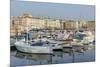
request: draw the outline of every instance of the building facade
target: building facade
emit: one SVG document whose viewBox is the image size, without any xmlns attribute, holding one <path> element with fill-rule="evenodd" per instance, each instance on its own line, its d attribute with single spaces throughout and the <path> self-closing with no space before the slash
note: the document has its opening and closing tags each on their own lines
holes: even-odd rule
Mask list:
<svg viewBox="0 0 100 67">
<path fill-rule="evenodd" d="M 50 18 L 38 17 L 34 17 L 30 14 L 24 14 L 21 16 L 11 16 L 10 21 L 10 30 L 11 36 L 13 36 L 17 34 L 20 34 L 22 32 L 28 31 L 32 29 L 74 29 L 72 30 L 77 29 L 82 29 L 80 28 L 85 29 L 95 29 L 95 21 L 91 21 L 79 20 L 81 21 L 68 20 L 56 19 Z"/>
</svg>

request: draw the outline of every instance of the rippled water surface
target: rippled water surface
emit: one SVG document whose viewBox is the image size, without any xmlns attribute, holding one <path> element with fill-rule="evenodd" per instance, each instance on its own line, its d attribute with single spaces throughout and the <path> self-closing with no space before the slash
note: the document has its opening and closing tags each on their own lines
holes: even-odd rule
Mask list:
<svg viewBox="0 0 100 67">
<path fill-rule="evenodd" d="M 95 50 L 93 49 L 89 49 L 91 50 L 88 50 L 83 53 L 73 52 L 75 53 L 67 53 L 60 51 L 53 51 L 55 52 L 51 55 L 45 54 L 33 54 L 23 53 L 16 50 L 15 51 L 11 51 L 11 56 L 10 57 L 11 61 L 10 59 L 11 65 L 12 66 L 20 66 L 35 65 L 39 65 L 48 64 L 52 64 L 67 63 L 82 62 L 86 62 L 95 61 Z"/>
</svg>

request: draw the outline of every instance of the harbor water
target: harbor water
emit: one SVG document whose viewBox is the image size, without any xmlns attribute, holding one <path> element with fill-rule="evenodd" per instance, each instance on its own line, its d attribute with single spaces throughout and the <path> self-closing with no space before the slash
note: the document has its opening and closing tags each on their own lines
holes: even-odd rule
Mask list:
<svg viewBox="0 0 100 67">
<path fill-rule="evenodd" d="M 51 54 L 34 54 L 24 53 L 16 50 L 12 51 L 11 52 L 10 60 L 11 58 L 10 62 L 12 67 L 15 66 L 21 66 L 36 65 L 50 64 L 54 64 L 69 63 L 84 62 L 91 62 L 95 61 L 95 49 L 90 49 L 86 51 L 81 53 L 78 52 L 68 53 L 60 51 L 54 51 L 53 54 L 49 55 Z"/>
</svg>

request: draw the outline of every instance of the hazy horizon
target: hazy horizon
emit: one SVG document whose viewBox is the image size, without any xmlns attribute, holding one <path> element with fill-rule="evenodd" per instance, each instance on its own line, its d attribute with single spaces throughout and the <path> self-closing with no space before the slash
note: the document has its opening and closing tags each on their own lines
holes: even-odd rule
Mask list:
<svg viewBox="0 0 100 67">
<path fill-rule="evenodd" d="M 23 14 L 25 12 L 29 12 L 29 13 L 33 15 L 31 16 L 40 16 L 41 18 L 41 16 L 54 18 L 67 19 L 76 19 L 74 20 L 78 19 L 91 20 L 95 20 L 95 5 L 85 5 L 71 4 L 67 4 L 53 3 L 38 2 L 28 1 L 21 1 L 11 0 L 10 7 L 11 7 L 10 11 L 11 9 L 11 16 L 19 16 Z"/>
</svg>

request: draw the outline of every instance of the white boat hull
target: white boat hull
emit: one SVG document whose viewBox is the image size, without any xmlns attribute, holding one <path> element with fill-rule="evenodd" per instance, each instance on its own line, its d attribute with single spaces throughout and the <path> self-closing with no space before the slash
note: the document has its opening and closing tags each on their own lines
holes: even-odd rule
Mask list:
<svg viewBox="0 0 100 67">
<path fill-rule="evenodd" d="M 40 47 L 36 46 L 30 47 L 18 46 L 16 46 L 17 49 L 22 52 L 31 53 L 53 53 L 52 50 L 48 47 Z"/>
<path fill-rule="evenodd" d="M 52 48 L 48 46 L 30 46 L 29 44 L 21 43 L 19 45 L 18 41 L 16 44 L 15 42 L 15 45 L 17 49 L 18 50 L 22 52 L 31 53 L 42 53 L 49 54 L 53 53 Z"/>
</svg>

